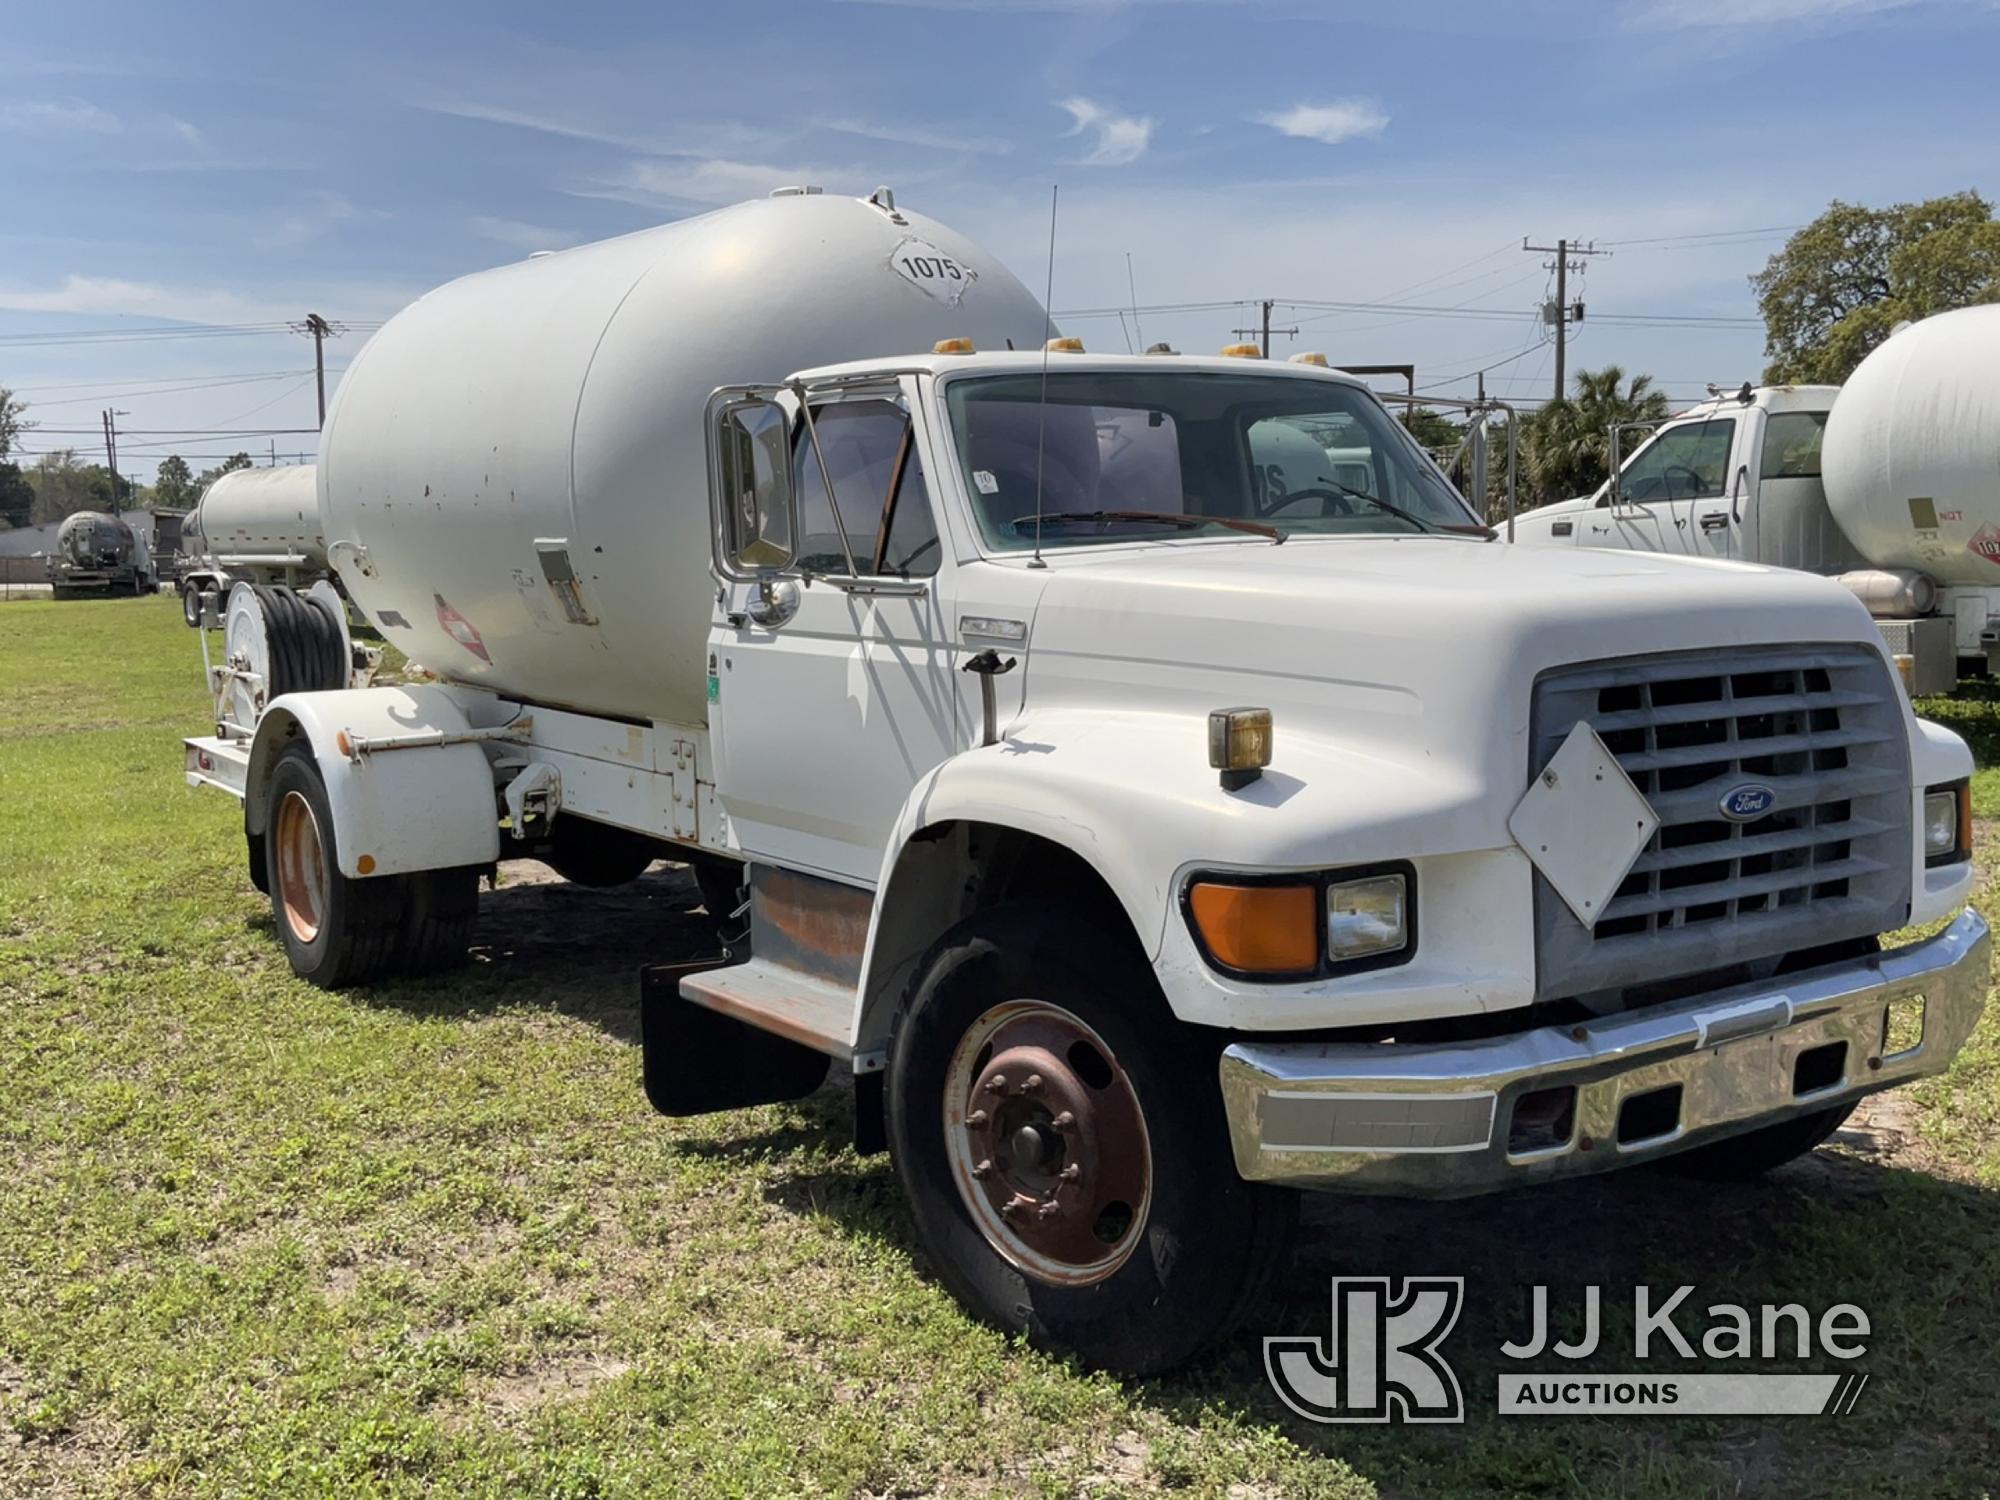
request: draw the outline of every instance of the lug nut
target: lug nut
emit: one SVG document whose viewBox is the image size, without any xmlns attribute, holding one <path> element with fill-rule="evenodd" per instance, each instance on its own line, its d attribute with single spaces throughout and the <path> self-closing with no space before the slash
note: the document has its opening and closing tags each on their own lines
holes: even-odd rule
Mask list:
<svg viewBox="0 0 2000 1500">
<path fill-rule="evenodd" d="M 992 1170 L 992 1164 L 990 1159 L 982 1159 L 971 1168 L 971 1176 L 976 1179 L 984 1179 L 989 1176 Z"/>
<path fill-rule="evenodd" d="M 1081 1173 L 1080 1166 L 1074 1162 L 1062 1168 L 1058 1175 L 1059 1179 L 1065 1182 L 1075 1182 L 1080 1179 Z"/>
<path fill-rule="evenodd" d="M 1022 1083 L 1021 1088 L 1023 1093 L 1033 1093 L 1039 1090 L 1043 1085 L 1044 1081 L 1040 1073 L 1031 1073 Z"/>
<path fill-rule="evenodd" d="M 995 1094 L 1004 1092 L 1007 1086 L 1007 1080 L 1005 1075 L 996 1073 L 988 1079 L 985 1086 L 987 1091 Z"/>
<path fill-rule="evenodd" d="M 1010 1200 L 1000 1206 L 999 1213 L 1004 1220 L 1012 1220 L 1019 1216 L 1021 1206 L 1017 1200 Z"/>
<path fill-rule="evenodd" d="M 1053 1202 L 1045 1202 L 1038 1207 L 1037 1215 L 1040 1220 L 1047 1221 L 1056 1217 L 1060 1212 L 1059 1205 Z"/>
<path fill-rule="evenodd" d="M 988 1120 L 988 1114 L 983 1110 L 973 1110 L 966 1116 L 965 1123 L 968 1128 L 976 1128 L 984 1126 Z"/>
<path fill-rule="evenodd" d="M 1065 1110 L 1056 1115 L 1051 1122 L 1054 1128 L 1060 1131 L 1066 1131 L 1073 1127 L 1075 1120 L 1073 1112 Z"/>
</svg>

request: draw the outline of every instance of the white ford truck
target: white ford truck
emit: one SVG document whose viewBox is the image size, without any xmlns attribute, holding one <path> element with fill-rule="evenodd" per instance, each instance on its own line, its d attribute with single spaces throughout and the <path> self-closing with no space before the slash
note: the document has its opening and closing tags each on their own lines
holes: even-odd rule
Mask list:
<svg viewBox="0 0 2000 1500">
<path fill-rule="evenodd" d="M 629 878 L 657 855 L 691 861 L 731 941 L 711 962 L 648 969 L 641 999 L 648 1094 L 672 1115 L 803 1096 L 837 1063 L 854 1072 L 858 1140 L 889 1147 L 937 1275 L 978 1314 L 1120 1371 L 1165 1369 L 1225 1333 L 1276 1259 L 1300 1188 L 1424 1196 L 1474 1193 L 1675 1156 L 1716 1171 L 1755 1171 L 1812 1148 L 1868 1093 L 1941 1069 L 1971 1031 L 1987 991 L 1987 929 L 1971 911 L 1967 746 L 1913 716 L 1866 611 L 1846 590 L 1795 571 L 1498 543 L 1360 381 L 1310 364 L 1049 349 L 1045 311 L 979 248 L 878 192 L 860 201 L 803 191 L 465 278 L 392 318 L 346 372 L 317 468 L 319 531 L 347 602 L 433 675 L 416 686 L 356 688 L 341 599 L 242 582 L 196 611 L 226 638 L 212 669 L 218 732 L 186 743 L 188 777 L 242 797 L 250 858 L 295 971 L 328 986 L 439 967 L 463 956 L 482 874 L 504 857 L 540 855 L 581 879 Z M 1883 934 L 1942 921 L 1925 941 L 1884 951 Z"/>
</svg>

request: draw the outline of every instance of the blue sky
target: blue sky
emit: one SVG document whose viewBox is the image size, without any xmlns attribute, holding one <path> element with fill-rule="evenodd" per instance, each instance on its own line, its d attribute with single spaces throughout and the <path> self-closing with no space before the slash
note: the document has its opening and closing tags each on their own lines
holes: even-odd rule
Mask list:
<svg viewBox="0 0 2000 1500">
<path fill-rule="evenodd" d="M 1747 320 L 1755 311 L 1745 280 L 1783 240 L 1770 229 L 1805 222 L 1836 196 L 1879 204 L 1973 186 L 2000 193 L 2000 5 L 1994 0 L 1625 0 L 1411 5 L 1190 0 L 838 0 L 809 4 L 615 6 L 353 0 L 334 6 L 14 2 L 0 42 L 0 379 L 18 390 L 44 426 L 25 446 L 93 448 L 100 407 L 122 408 L 124 468 L 145 476 L 162 452 L 268 451 L 272 438 L 175 437 L 176 430 L 313 426 L 309 343 L 283 332 L 181 336 L 190 328 L 279 323 L 315 310 L 355 328 L 329 347 L 337 369 L 374 324 L 438 281 L 522 255 L 678 218 L 796 181 L 859 194 L 879 183 L 980 240 L 1036 289 L 1044 282 L 1049 184 L 1063 188 L 1054 306 L 1074 310 L 1127 302 L 1127 255 L 1141 306 L 1273 297 L 1455 309 L 1453 316 L 1280 307 L 1275 319 L 1341 363 L 1416 362 L 1420 381 L 1454 392 L 1482 365 L 1499 394 L 1546 395 L 1551 368 L 1534 323 L 1548 277 L 1521 237 L 1619 242 L 1582 283 L 1590 312 Z M 1678 398 L 1757 374 L 1762 331 L 1741 323 L 1626 325 L 1586 320 L 1571 361 L 1651 370 Z M 1220 345 L 1247 309 L 1145 315 L 1142 336 L 1201 350 Z M 1095 347 L 1123 348 L 1132 330 L 1114 318 L 1068 322 Z M 281 454 L 311 453 L 310 434 L 276 436 Z"/>
</svg>

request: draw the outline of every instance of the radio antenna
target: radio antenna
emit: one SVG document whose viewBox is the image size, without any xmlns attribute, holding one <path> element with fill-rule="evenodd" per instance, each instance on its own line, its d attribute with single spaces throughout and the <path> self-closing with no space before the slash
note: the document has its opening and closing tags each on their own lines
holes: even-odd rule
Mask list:
<svg viewBox="0 0 2000 1500">
<path fill-rule="evenodd" d="M 1054 336 L 1053 316 L 1051 312 L 1059 185 L 1052 185 L 1049 246 L 1044 305 L 1045 325 L 1038 409 L 1035 504 L 1035 534 L 1034 553 L 1028 565 L 1033 568 L 1047 567 L 1042 555 L 1043 474 L 1046 418 L 1046 394 L 1051 342 Z"/>
<path fill-rule="evenodd" d="M 1139 308 L 1136 297 L 1136 286 L 1133 273 L 1132 254 L 1128 251 L 1125 256 L 1128 274 L 1128 290 L 1135 340 L 1141 349 L 1146 348 L 1140 321 Z"/>
</svg>

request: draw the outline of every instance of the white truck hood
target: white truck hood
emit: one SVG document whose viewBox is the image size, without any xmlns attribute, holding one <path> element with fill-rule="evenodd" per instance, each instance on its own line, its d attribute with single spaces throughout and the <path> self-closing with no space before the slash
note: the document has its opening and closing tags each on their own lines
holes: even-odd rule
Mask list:
<svg viewBox="0 0 2000 1500">
<path fill-rule="evenodd" d="M 1425 769 L 1432 809 L 1480 807 L 1487 837 L 1505 843 L 1504 819 L 1527 779 L 1532 686 L 1540 672 L 1572 663 L 1670 652 L 1713 651 L 1721 661 L 1747 645 L 1855 641 L 1879 652 L 1880 638 L 1866 611 L 1848 591 L 1813 575 L 1752 565 L 1624 552 L 1513 547 L 1458 539 L 1413 537 L 1167 545 L 1102 554 L 1050 552 L 1047 585 L 1034 616 L 1025 685 L 1025 714 L 1158 715 L 1159 735 L 1194 734 L 1210 709 L 1249 704 L 1273 709 L 1280 768 L 1289 755 Z"/>
</svg>

